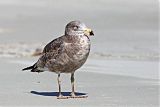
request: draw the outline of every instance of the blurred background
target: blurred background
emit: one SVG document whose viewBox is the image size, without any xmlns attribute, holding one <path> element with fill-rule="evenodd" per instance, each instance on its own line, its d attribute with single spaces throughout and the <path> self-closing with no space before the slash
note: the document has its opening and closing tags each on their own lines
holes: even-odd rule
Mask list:
<svg viewBox="0 0 160 107">
<path fill-rule="evenodd" d="M 50 41 L 64 34 L 64 28 L 67 23 L 73 20 L 79 20 L 85 23 L 89 27 L 93 29 L 95 36 L 91 38 L 92 43 L 92 47 L 91 52 L 98 56 L 102 56 L 110 58 L 124 58 L 157 60 L 159 55 L 158 38 L 158 1 L 156 0 L 98 0 L 60 0 L 0 0 L 0 56 L 5 56 L 4 54 L 8 54 L 7 56 L 16 56 L 20 55 L 24 56 L 30 52 L 38 48 L 42 47 Z"/>
<path fill-rule="evenodd" d="M 0 0 L 0 81 L 0 106 L 52 106 L 50 107 L 57 106 L 81 107 L 85 106 L 90 107 L 159 107 L 159 86 L 160 80 L 159 65 L 160 67 L 159 59 L 160 55 L 159 40 L 158 16 L 159 12 L 158 4 L 159 6 L 158 0 Z M 39 54 L 47 43 L 56 38 L 64 34 L 65 25 L 73 20 L 79 20 L 83 22 L 94 31 L 95 36 L 90 38 L 92 43 L 90 55 L 87 61 L 82 68 L 77 70 L 76 75 L 76 92 L 85 93 L 90 97 L 84 100 L 80 99 L 60 101 L 56 100 L 56 96 L 51 95 L 58 91 L 57 90 L 56 75 L 46 72 L 38 74 L 36 73 L 23 72 L 20 70 L 35 63 L 39 57 L 32 57 Z M 68 75 L 61 75 L 63 89 L 64 92 L 70 91 L 70 83 Z M 37 95 L 33 93 L 31 93 L 36 91 Z"/>
</svg>

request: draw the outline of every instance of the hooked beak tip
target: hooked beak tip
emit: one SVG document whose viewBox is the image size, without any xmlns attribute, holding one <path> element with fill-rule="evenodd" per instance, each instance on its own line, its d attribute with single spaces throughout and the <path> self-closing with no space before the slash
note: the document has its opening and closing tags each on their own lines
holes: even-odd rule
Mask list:
<svg viewBox="0 0 160 107">
<path fill-rule="evenodd" d="M 91 29 L 90 35 L 94 36 L 94 34 L 92 30 Z"/>
</svg>

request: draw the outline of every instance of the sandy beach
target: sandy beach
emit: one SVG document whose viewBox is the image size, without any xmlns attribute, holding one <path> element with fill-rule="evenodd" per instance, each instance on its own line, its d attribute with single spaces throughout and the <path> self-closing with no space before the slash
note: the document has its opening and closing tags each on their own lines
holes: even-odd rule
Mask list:
<svg viewBox="0 0 160 107">
<path fill-rule="evenodd" d="M 103 107 L 159 107 L 159 87 L 160 83 L 159 62 L 160 54 L 158 28 L 158 4 L 156 1 L 146 0 L 136 0 L 132 1 L 122 0 L 114 1 L 116 0 L 81 0 L 81 3 L 76 0 L 70 0 L 66 2 L 61 0 L 57 1 L 53 0 L 5 0 L 0 2 L 0 69 L 0 107 L 22 107 L 26 106 L 43 107 Z M 78 95 L 87 95 L 89 98 L 79 99 L 69 99 L 59 100 L 56 98 L 58 89 L 57 84 L 57 75 L 53 73 L 49 72 L 40 73 L 22 72 L 21 69 L 27 66 L 29 66 L 36 62 L 39 56 L 34 56 L 37 51 L 41 51 L 46 44 L 53 39 L 63 34 L 65 25 L 70 21 L 75 19 L 83 21 L 85 23 L 94 30 L 95 36 L 91 38 L 91 53 L 87 61 L 83 67 L 76 71 L 75 77 L 76 79 L 76 91 Z M 64 95 L 69 95 L 71 91 L 70 76 L 69 74 L 62 74 L 62 90 Z"/>
<path fill-rule="evenodd" d="M 159 101 L 158 102 L 159 88 L 158 77 L 156 73 L 158 69 L 156 67 L 157 62 L 150 62 L 146 61 L 140 63 L 136 61 L 116 61 L 108 60 L 112 64 L 104 63 L 105 60 L 100 60 L 94 59 L 88 60 L 86 65 L 81 69 L 77 71 L 76 76 L 76 89 L 78 93 L 88 95 L 88 98 L 82 99 L 74 99 L 58 100 L 56 97 L 58 89 L 57 84 L 57 75 L 53 73 L 48 72 L 37 74 L 39 73 L 35 73 L 23 72 L 21 70 L 23 67 L 33 63 L 33 59 L 37 58 L 24 58 L 26 59 L 18 58 L 19 59 L 11 58 L 2 58 L 0 63 L 1 67 L 0 84 L 2 84 L 0 88 L 0 100 L 1 98 L 0 105 L 3 106 L 61 106 L 69 106 L 73 107 L 75 106 L 82 107 L 82 106 L 89 107 L 94 107 L 92 106 L 101 107 L 158 107 Z M 69 79 L 70 77 L 67 73 L 62 75 L 63 94 L 68 94 L 70 91 L 70 81 Z M 102 64 L 100 67 L 97 63 L 97 61 Z M 134 64 L 134 66 L 131 66 L 130 63 Z M 148 66 L 152 64 L 154 66 Z M 122 64 L 121 66 L 117 64 Z M 144 71 L 147 73 L 146 75 Z M 149 72 L 152 71 L 152 73 Z"/>
</svg>

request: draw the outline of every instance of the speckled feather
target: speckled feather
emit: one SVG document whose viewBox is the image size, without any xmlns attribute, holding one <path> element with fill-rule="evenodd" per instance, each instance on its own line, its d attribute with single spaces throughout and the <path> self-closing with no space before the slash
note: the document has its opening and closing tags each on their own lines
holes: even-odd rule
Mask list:
<svg viewBox="0 0 160 107">
<path fill-rule="evenodd" d="M 88 37 L 84 35 L 83 36 L 81 35 L 76 36 L 68 35 L 64 35 L 54 40 L 45 46 L 44 50 L 43 51 L 42 56 L 41 56 L 36 64 L 37 68 L 41 70 L 45 70 L 47 69 L 49 71 L 59 73 L 69 73 L 73 72 L 77 69 L 83 65 L 87 58 L 89 54 L 90 48 L 90 41 Z"/>
<path fill-rule="evenodd" d="M 91 34 L 85 32 L 87 28 L 84 23 L 82 23 L 79 21 L 72 21 L 66 25 L 65 32 L 66 33 L 62 36 L 52 41 L 45 46 L 43 51 L 42 54 L 38 60 L 34 65 L 23 69 L 23 70 L 27 70 L 31 69 L 31 72 L 38 72 L 49 71 L 57 73 L 72 73 L 83 65 L 86 61 L 90 51 L 90 40 L 88 36 L 91 35 L 93 35 L 93 32 L 89 31 Z"/>
</svg>

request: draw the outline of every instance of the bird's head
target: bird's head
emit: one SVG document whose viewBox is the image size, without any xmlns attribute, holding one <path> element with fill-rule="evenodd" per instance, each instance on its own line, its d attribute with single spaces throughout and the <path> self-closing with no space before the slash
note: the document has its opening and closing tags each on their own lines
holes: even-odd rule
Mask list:
<svg viewBox="0 0 160 107">
<path fill-rule="evenodd" d="M 88 28 L 85 24 L 79 21 L 72 21 L 66 25 L 65 30 L 65 35 L 80 35 L 93 36 L 94 34 L 92 30 Z"/>
</svg>

